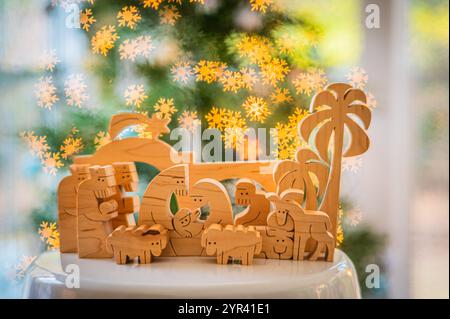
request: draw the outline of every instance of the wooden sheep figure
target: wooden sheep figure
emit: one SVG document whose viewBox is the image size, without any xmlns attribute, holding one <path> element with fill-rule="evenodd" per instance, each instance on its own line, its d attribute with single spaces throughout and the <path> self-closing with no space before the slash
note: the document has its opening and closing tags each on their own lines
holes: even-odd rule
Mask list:
<svg viewBox="0 0 450 319">
<path fill-rule="evenodd" d="M 156 224 L 151 226 L 143 225 L 126 227 L 122 225 L 115 229 L 108 237 L 106 241 L 107 250 L 112 253 L 117 264 L 125 264 L 129 261 L 138 258 L 138 262 L 142 264 L 147 264 L 152 262 L 152 256 L 160 256 L 162 252 L 166 247 L 168 242 L 168 231 L 162 225 Z"/>
<path fill-rule="evenodd" d="M 332 261 L 334 252 L 335 240 L 331 232 L 332 231 L 330 219 L 324 212 L 304 210 L 296 200 L 302 197 L 303 192 L 295 189 L 288 189 L 280 194 L 280 196 L 274 193 L 267 194 L 267 198 L 275 204 L 275 210 L 268 215 L 268 226 L 282 229 L 286 231 L 294 231 L 294 243 L 293 260 L 303 260 L 305 255 L 306 245 L 309 239 L 316 240 L 317 244 L 313 252 L 308 258 L 310 260 L 317 260 L 320 254 L 325 251 L 325 260 Z"/>
<path fill-rule="evenodd" d="M 216 254 L 218 264 L 227 264 L 229 259 L 236 260 L 240 260 L 242 265 L 251 265 L 253 262 L 253 257 L 261 252 L 262 244 L 261 234 L 252 226 L 247 227 L 240 225 L 228 225 L 224 227 L 218 224 L 212 224 L 203 232 L 201 241 L 202 247 L 204 247 L 207 255 L 212 255 Z"/>
</svg>

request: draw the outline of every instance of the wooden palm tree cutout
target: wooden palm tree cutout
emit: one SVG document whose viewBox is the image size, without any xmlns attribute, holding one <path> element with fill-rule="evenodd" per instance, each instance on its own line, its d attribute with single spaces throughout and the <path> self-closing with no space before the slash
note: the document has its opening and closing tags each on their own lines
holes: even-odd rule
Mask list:
<svg viewBox="0 0 450 319">
<path fill-rule="evenodd" d="M 277 187 L 277 195 L 288 189 L 300 189 L 305 195 L 306 202 L 304 207 L 308 210 L 317 210 L 319 196 L 323 196 L 326 188 L 328 176 L 328 165 L 322 162 L 318 155 L 309 149 L 299 149 L 296 154 L 295 161 L 289 160 L 280 161 L 274 170 L 274 180 Z M 297 200 L 301 205 L 303 201 L 303 198 Z M 317 183 L 317 187 L 316 189 L 315 183 Z"/>
<path fill-rule="evenodd" d="M 337 226 L 337 217 L 339 205 L 339 196 L 341 169 L 342 157 L 350 157 L 362 154 L 369 148 L 369 139 L 365 131 L 369 128 L 371 120 L 371 112 L 367 104 L 367 99 L 365 94 L 362 90 L 354 88 L 348 84 L 342 83 L 334 83 L 329 85 L 322 91 L 316 94 L 311 101 L 311 110 L 312 114 L 306 117 L 299 125 L 299 132 L 301 137 L 308 143 L 312 138 L 314 142 L 309 145 L 314 145 L 317 150 L 319 155 L 325 162 L 330 163 L 330 172 L 328 182 L 323 200 L 318 210 L 327 213 L 330 218 L 332 224 L 333 236 L 336 236 Z M 344 146 L 344 132 L 348 133 L 348 143 Z M 330 160 L 329 153 L 330 147 L 332 156 Z"/>
</svg>

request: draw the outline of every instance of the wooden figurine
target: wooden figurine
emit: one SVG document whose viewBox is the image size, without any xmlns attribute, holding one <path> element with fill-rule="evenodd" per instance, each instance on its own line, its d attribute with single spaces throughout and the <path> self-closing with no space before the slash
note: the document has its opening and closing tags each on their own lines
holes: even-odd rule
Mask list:
<svg viewBox="0 0 450 319">
<path fill-rule="evenodd" d="M 173 217 L 173 225 L 174 229 L 169 231 L 169 247 L 164 252 L 164 256 L 201 256 L 203 253 L 203 249 L 201 246 L 201 236 L 204 229 L 204 222 L 199 219 L 200 215 L 200 210 L 196 210 L 192 211 L 186 208 L 181 208 Z"/>
<path fill-rule="evenodd" d="M 305 208 L 309 210 L 317 210 L 318 208 L 319 197 L 323 196 L 327 185 L 328 173 L 328 165 L 321 161 L 318 155 L 309 149 L 299 149 L 296 154 L 295 161 L 289 160 L 283 160 L 276 165 L 274 171 L 274 180 L 277 186 L 277 193 L 279 194 L 288 189 L 297 189 L 305 193 Z M 303 198 L 299 198 L 299 203 L 303 204 Z"/>
<path fill-rule="evenodd" d="M 287 229 L 289 232 L 290 225 L 294 224 L 294 243 L 293 260 L 303 260 L 305 256 L 306 244 L 311 239 L 318 243 L 313 252 L 309 257 L 310 260 L 316 260 L 324 252 L 324 259 L 328 261 L 332 261 L 334 252 L 335 242 L 334 238 L 331 232 L 332 229 L 329 217 L 324 212 L 316 211 L 308 211 L 303 209 L 298 202 L 295 201 L 300 191 L 292 189 L 288 189 L 279 196 L 273 193 L 267 195 L 268 199 L 275 204 L 275 210 L 269 216 L 268 221 L 268 225 L 275 228 Z"/>
<path fill-rule="evenodd" d="M 205 228 L 209 227 L 212 224 L 219 224 L 224 225 L 233 224 L 233 215 L 231 201 L 226 189 L 219 181 L 209 178 L 198 180 L 189 191 L 189 196 L 191 200 L 191 205 L 193 209 L 199 209 L 207 205 L 210 211 L 209 215 L 205 221 Z"/>
<path fill-rule="evenodd" d="M 60 251 L 63 253 L 72 253 L 77 252 L 77 214 L 76 205 L 78 186 L 80 183 L 89 178 L 89 165 L 77 165 L 75 164 L 70 166 L 71 175 L 62 179 L 58 186 L 57 194 L 58 200 L 58 225 L 60 236 Z"/>
<path fill-rule="evenodd" d="M 254 182 L 248 179 L 240 179 L 236 185 L 235 200 L 237 205 L 248 206 L 244 211 L 236 215 L 234 224 L 247 226 L 254 225 L 266 225 L 268 215 L 270 212 L 270 202 L 266 198 L 264 192 L 257 190 Z"/>
<path fill-rule="evenodd" d="M 127 227 L 122 225 L 117 228 L 110 234 L 106 240 L 106 246 L 109 252 L 114 255 L 115 262 L 118 264 L 125 264 L 131 260 L 138 258 L 138 262 L 142 264 L 147 264 L 152 262 L 152 256 L 160 256 L 162 252 L 166 247 L 168 242 L 168 232 L 163 226 L 157 224 L 150 226 L 144 225 Z"/>
<path fill-rule="evenodd" d="M 261 252 L 262 244 L 261 234 L 252 226 L 247 227 L 240 225 L 228 225 L 224 227 L 218 224 L 212 224 L 203 232 L 201 241 L 202 247 L 205 247 L 207 256 L 216 254 L 217 264 L 227 264 L 230 259 L 234 261 L 239 260 L 242 265 L 251 265 L 253 262 L 253 257 Z"/>
<path fill-rule="evenodd" d="M 159 136 L 170 132 L 167 126 L 170 121 L 135 113 L 124 113 L 113 116 L 110 124 L 109 133 L 113 140 L 100 148 L 91 156 L 75 156 L 74 164 L 99 165 L 90 169 L 90 178 L 80 183 L 76 192 L 76 181 L 68 179 L 62 182 L 58 193 L 62 251 L 74 251 L 73 220 L 77 216 L 78 254 L 82 257 L 107 257 L 111 255 L 105 248 L 106 236 L 112 231 L 112 220 L 120 214 L 113 224 L 132 225 L 131 213 L 137 210 L 139 203 L 135 197 L 124 195 L 137 180 L 134 166 L 117 166 L 117 184 L 114 177 L 113 162 L 144 162 L 162 171 L 148 184 L 139 211 L 138 225 L 150 227 L 157 224 L 167 229 L 169 240 L 163 253 L 170 256 L 203 255 L 205 246 L 207 254 L 217 253 L 217 263 L 227 263 L 229 258 L 241 259 L 243 264 L 251 264 L 254 253 L 269 258 L 286 259 L 292 254 L 294 260 L 301 260 L 307 256 L 311 261 L 323 257 L 327 260 L 333 260 L 338 220 L 339 195 L 342 158 L 360 155 L 369 148 L 369 139 L 366 133 L 371 121 L 371 114 L 365 93 L 345 83 L 332 83 L 314 96 L 311 105 L 311 114 L 305 117 L 299 125 L 299 135 L 312 149 L 297 149 L 295 161 L 262 161 L 211 163 L 184 162 L 186 158 L 193 159 L 192 153 L 178 153 L 168 144 L 160 140 Z M 236 204 L 248 206 L 246 210 L 236 217 L 235 226 L 229 225 L 233 223 L 230 199 L 220 180 L 245 177 L 237 183 Z M 134 125 L 142 125 L 152 138 L 133 137 L 121 139 L 117 138 L 125 128 Z M 210 215 L 205 221 L 199 220 L 199 208 L 210 207 Z M 174 195 L 180 208 L 174 216 L 169 205 Z M 267 192 L 276 192 L 265 195 L 256 189 L 254 182 L 259 183 Z M 121 186 L 121 180 L 129 175 L 130 181 Z M 273 202 L 275 209 L 271 211 L 269 202 Z M 247 227 L 243 225 L 255 225 L 259 228 Z M 75 213 L 73 199 L 76 198 Z"/>
<path fill-rule="evenodd" d="M 150 225 L 159 224 L 163 225 L 166 229 L 170 230 L 174 229 L 172 221 L 174 219 L 170 209 L 170 201 L 173 194 L 181 196 L 187 195 L 188 187 L 188 174 L 187 165 L 181 164 L 172 167 L 159 173 L 149 184 L 144 194 L 138 218 L 138 225 Z"/>
<path fill-rule="evenodd" d="M 317 93 L 312 99 L 310 109 L 311 114 L 304 118 L 299 125 L 299 134 L 305 141 L 316 148 L 321 159 L 330 165 L 329 177 L 324 197 L 318 209 L 327 214 L 331 222 L 331 234 L 336 237 L 339 203 L 339 195 L 342 157 L 350 157 L 359 155 L 367 151 L 369 144 L 369 139 L 365 131 L 369 128 L 371 120 L 371 112 L 367 104 L 367 99 L 365 94 L 362 90 L 354 88 L 350 85 L 345 83 L 333 83 L 326 86 L 324 90 Z M 348 132 L 349 145 L 344 145 L 344 132 Z M 332 158 L 328 159 L 331 152 Z M 313 136 L 314 140 L 310 141 Z"/>
<path fill-rule="evenodd" d="M 112 225 L 114 229 L 122 225 L 127 226 L 132 226 L 136 225 L 135 219 L 133 214 L 139 210 L 139 197 L 136 195 L 126 195 L 126 192 L 136 192 L 138 187 L 138 176 L 134 162 L 117 162 L 112 164 L 115 172 L 116 184 L 116 193 L 113 198 L 118 202 L 118 216 L 112 220 Z"/>
<path fill-rule="evenodd" d="M 172 159 L 177 158 L 178 154 L 170 145 L 159 139 L 159 134 L 171 132 L 167 126 L 170 120 L 166 119 L 160 119 L 155 115 L 150 118 L 142 114 L 136 113 L 121 113 L 113 116 L 110 123 L 109 132 L 112 141 L 98 148 L 94 154 L 88 155 L 77 156 L 73 159 L 75 164 L 86 164 L 109 165 L 115 162 L 139 162 L 146 163 L 153 166 L 162 171 L 176 165 Z M 114 139 L 126 128 L 134 125 L 143 125 L 146 131 L 152 134 L 152 138 L 134 137 L 129 137 L 122 139 Z"/>
<path fill-rule="evenodd" d="M 182 208 L 174 215 L 173 220 L 174 232 L 176 232 L 180 237 L 185 238 L 195 238 L 201 236 L 201 232 L 203 231 L 204 227 L 204 223 L 199 220 L 200 215 L 200 211 L 196 209 L 193 213 L 190 209 Z"/>
<path fill-rule="evenodd" d="M 139 113 L 120 113 L 112 116 L 109 127 L 109 134 L 111 139 L 115 139 L 126 128 L 131 126 L 140 125 L 144 127 L 145 132 L 150 133 L 152 139 L 159 139 L 160 135 L 169 133 L 170 131 L 167 125 L 169 124 L 170 120 L 168 119 L 161 119 L 155 114 L 153 114 L 152 118 L 148 118 L 146 115 Z"/>
<path fill-rule="evenodd" d="M 94 166 L 90 167 L 90 178 L 80 183 L 77 196 L 77 213 L 78 253 L 80 258 L 103 258 L 112 257 L 111 253 L 106 250 L 106 238 L 113 230 L 111 220 L 117 216 L 118 205 L 116 201 L 110 198 L 116 193 L 116 184 L 113 167 L 110 165 L 105 166 Z"/>
<path fill-rule="evenodd" d="M 294 233 L 286 231 L 282 229 L 265 226 L 255 226 L 256 230 L 260 232 L 262 239 L 262 246 L 261 253 L 256 257 L 260 258 L 273 259 L 280 259 L 287 260 L 293 258 L 294 237 Z"/>
</svg>

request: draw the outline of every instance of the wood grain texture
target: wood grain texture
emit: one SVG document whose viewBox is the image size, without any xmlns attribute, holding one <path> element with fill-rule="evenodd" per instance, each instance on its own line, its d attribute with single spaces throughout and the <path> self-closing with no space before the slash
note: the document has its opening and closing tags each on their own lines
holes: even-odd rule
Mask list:
<svg viewBox="0 0 450 319">
<path fill-rule="evenodd" d="M 77 252 L 77 210 L 76 206 L 78 187 L 79 184 L 90 177 L 89 172 L 89 166 L 85 165 L 71 165 L 70 168 L 71 175 L 63 178 L 58 186 L 57 193 L 58 219 L 58 228 L 60 235 L 60 251 L 63 253 L 72 253 Z"/>
<path fill-rule="evenodd" d="M 204 253 L 200 243 L 202 233 L 204 229 L 204 221 L 199 220 L 200 210 L 192 211 L 190 209 L 182 208 L 173 216 L 173 225 L 174 229 L 169 232 L 169 243 L 168 248 L 164 251 L 164 256 L 200 256 Z"/>
<path fill-rule="evenodd" d="M 127 227 L 122 225 L 115 229 L 106 239 L 106 245 L 107 249 L 114 257 L 115 262 L 118 264 L 124 264 L 136 258 L 138 259 L 138 263 L 147 264 L 152 262 L 152 256 L 160 256 L 167 245 L 168 241 L 168 231 L 161 225 L 156 224 L 151 226 L 144 225 Z"/>
<path fill-rule="evenodd" d="M 323 200 L 318 209 L 329 215 L 332 226 L 331 234 L 335 237 L 337 232 L 340 184 L 342 157 L 358 156 L 368 150 L 369 144 L 369 139 L 365 131 L 369 128 L 371 120 L 371 112 L 367 104 L 367 99 L 364 92 L 345 83 L 331 83 L 322 91 L 317 93 L 312 99 L 310 109 L 311 114 L 303 119 L 299 126 L 299 133 L 302 138 L 316 149 L 321 159 L 330 165 L 330 172 Z M 345 134 L 349 143 L 344 146 Z"/>
<path fill-rule="evenodd" d="M 216 260 L 218 264 L 227 264 L 230 260 L 235 261 L 240 261 L 242 265 L 252 265 L 254 256 L 261 252 L 262 244 L 261 234 L 252 226 L 247 227 L 240 225 L 228 225 L 224 227 L 218 224 L 212 224 L 203 232 L 201 241 L 202 247 L 204 247 L 207 255 L 216 255 Z"/>
<path fill-rule="evenodd" d="M 311 210 L 317 210 L 318 208 L 320 197 L 324 194 L 327 184 L 329 168 L 327 164 L 322 161 L 316 153 L 309 149 L 299 149 L 296 154 L 294 161 L 290 160 L 283 160 L 276 165 L 274 171 L 274 180 L 277 186 L 277 193 L 279 194 L 288 189 L 297 189 L 304 192 L 305 208 Z M 303 204 L 303 199 L 299 200 L 299 204 Z"/>
<path fill-rule="evenodd" d="M 107 258 L 113 256 L 106 249 L 106 238 L 113 230 L 111 220 L 117 216 L 118 203 L 111 198 L 115 194 L 116 188 L 116 184 L 113 167 L 110 165 L 105 166 L 96 166 L 90 167 L 90 178 L 80 183 L 77 196 L 77 225 L 78 247 L 78 254 L 80 258 Z"/>
<path fill-rule="evenodd" d="M 245 162 L 202 163 L 189 163 L 190 181 L 191 187 L 201 179 L 210 178 L 220 181 L 231 179 L 235 179 L 248 178 L 260 184 L 266 191 L 273 192 L 277 189 L 273 179 L 272 174 L 276 161 L 249 161 Z"/>
<path fill-rule="evenodd" d="M 112 164 L 114 169 L 116 182 L 116 192 L 113 198 L 118 204 L 118 216 L 112 219 L 112 225 L 114 229 L 122 225 L 127 226 L 135 226 L 136 222 L 134 218 L 134 213 L 139 211 L 140 203 L 139 197 L 136 195 L 127 195 L 127 192 L 137 192 L 139 179 L 134 162 L 116 162 Z"/>
<path fill-rule="evenodd" d="M 237 205 L 244 206 L 248 206 L 245 210 L 235 216 L 235 225 L 253 226 L 260 225 L 267 225 L 267 219 L 270 212 L 270 201 L 267 200 L 264 192 L 257 190 L 254 182 L 248 179 L 241 179 L 236 183 L 235 200 Z"/>
<path fill-rule="evenodd" d="M 92 155 L 78 156 L 74 158 L 74 163 L 78 164 L 103 165 L 111 164 L 114 162 L 140 162 L 148 164 L 156 168 L 161 171 L 176 165 L 170 159 L 177 156 L 177 154 L 170 145 L 157 139 L 151 139 L 135 137 L 129 137 L 121 140 L 115 140 L 101 147 Z"/>
<path fill-rule="evenodd" d="M 275 209 L 269 216 L 268 223 L 270 227 L 283 229 L 285 231 L 291 231 L 291 225 L 293 224 L 294 237 L 293 260 L 304 260 L 307 249 L 307 242 L 311 239 L 317 243 L 312 253 L 307 257 L 311 260 L 316 260 L 323 255 L 323 259 L 329 261 L 333 261 L 334 253 L 335 241 L 331 232 L 332 228 L 328 215 L 323 212 L 317 211 L 308 211 L 303 209 L 299 203 L 294 200 L 298 197 L 298 190 L 292 189 L 288 189 L 280 195 L 274 194 L 268 194 L 268 199 L 274 203 Z"/>
<path fill-rule="evenodd" d="M 210 178 L 206 178 L 198 181 L 189 189 L 189 196 L 191 200 L 191 207 L 194 209 L 199 209 L 206 206 L 209 206 L 209 214 L 204 223 L 206 228 L 213 224 L 217 224 L 226 225 L 233 224 L 233 213 L 230 199 L 226 189 L 219 181 Z"/>
<path fill-rule="evenodd" d="M 365 93 L 344 83 L 332 83 L 314 96 L 311 102 L 311 114 L 305 117 L 299 125 L 299 134 L 312 148 L 297 150 L 295 160 L 210 163 L 192 163 L 193 153 L 185 153 L 184 163 L 179 163 L 180 155 L 169 145 L 159 139 L 160 134 L 169 134 L 168 121 L 135 113 L 122 113 L 112 117 L 108 131 L 114 140 L 98 149 L 95 154 L 88 156 L 77 156 L 73 162 L 78 165 L 108 165 L 117 162 L 116 175 L 111 177 L 111 166 L 91 168 L 91 178 L 81 183 L 76 194 L 76 182 L 67 178 L 62 181 L 58 193 L 58 205 L 61 229 L 72 237 L 61 238 L 62 246 L 73 248 L 73 220 L 76 215 L 78 225 L 77 233 L 79 256 L 103 257 L 111 253 L 105 252 L 105 236 L 111 232 L 112 225 L 133 225 L 132 213 L 139 209 L 138 224 L 147 227 L 157 224 L 167 229 L 169 240 L 163 254 L 171 256 L 190 255 L 205 255 L 210 243 L 202 239 L 226 234 L 230 239 L 221 247 L 217 262 L 225 263 L 234 258 L 245 264 L 251 263 L 254 254 L 267 258 L 303 260 L 303 258 L 333 260 L 338 220 L 339 196 L 342 158 L 359 155 L 367 151 L 370 143 L 366 131 L 370 126 L 371 114 Z M 134 162 L 141 162 L 154 166 L 161 172 L 149 183 L 140 208 L 138 198 L 125 193 L 133 191 L 137 178 Z M 236 204 L 249 207 L 236 217 L 234 227 L 230 198 L 220 181 L 237 178 Z M 124 129 L 133 125 L 143 125 L 152 138 L 133 138 L 116 139 Z M 180 210 L 174 215 L 170 210 L 170 199 L 175 194 Z M 210 215 L 205 221 L 199 220 L 199 208 L 210 207 Z M 250 257 L 251 245 L 245 245 L 244 233 L 257 239 Z M 258 229 L 246 227 L 242 225 L 257 225 Z M 76 198 L 74 215 L 73 202 L 74 192 Z M 257 190 L 256 183 L 261 185 L 262 191 Z M 129 179 L 121 185 L 121 179 Z M 230 242 L 234 248 L 228 248 Z M 239 239 L 244 245 L 239 246 Z"/>
<path fill-rule="evenodd" d="M 162 119 L 158 118 L 156 114 L 153 114 L 151 118 L 143 114 L 139 113 L 120 113 L 112 116 L 109 126 L 109 134 L 111 139 L 115 139 L 123 130 L 131 126 L 140 125 L 144 127 L 144 131 L 150 133 L 152 139 L 159 139 L 160 135 L 169 133 L 170 131 L 167 125 L 169 124 L 170 120 L 168 119 Z"/>
<path fill-rule="evenodd" d="M 181 196 L 187 195 L 189 178 L 187 165 L 182 164 L 174 166 L 159 173 L 149 184 L 145 192 L 144 193 L 138 219 L 138 225 L 147 225 L 160 224 L 169 230 L 175 229 L 172 222 L 173 218 L 170 208 L 170 200 L 173 194 Z"/>
<path fill-rule="evenodd" d="M 262 239 L 262 246 L 261 253 L 256 256 L 258 258 L 288 260 L 293 258 L 294 236 L 294 232 L 289 232 L 282 229 L 266 226 L 255 226 L 256 230 L 260 232 Z"/>
</svg>

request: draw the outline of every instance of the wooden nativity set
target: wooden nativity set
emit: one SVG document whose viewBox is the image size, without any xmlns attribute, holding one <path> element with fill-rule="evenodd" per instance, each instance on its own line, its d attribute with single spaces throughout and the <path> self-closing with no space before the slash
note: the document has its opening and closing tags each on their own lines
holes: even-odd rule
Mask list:
<svg viewBox="0 0 450 319">
<path fill-rule="evenodd" d="M 369 148 L 369 139 L 366 133 L 371 121 L 371 112 L 367 105 L 365 92 L 343 83 L 333 83 L 315 95 L 311 103 L 311 113 L 299 125 L 299 135 L 312 147 L 298 149 L 294 160 L 270 161 L 203 163 L 174 163 L 171 159 L 172 147 L 158 138 L 160 134 L 169 133 L 167 125 L 169 121 L 136 113 L 123 113 L 112 116 L 109 129 L 111 142 L 99 148 L 93 155 L 75 157 L 70 174 L 61 181 L 58 188 L 58 212 L 60 236 L 60 249 L 62 253 L 78 253 L 80 258 L 113 258 L 120 265 L 137 258 L 139 263 L 151 263 L 153 256 L 216 256 L 218 265 L 236 261 L 244 265 L 252 264 L 254 258 L 333 261 L 338 218 L 340 177 L 342 158 L 360 155 Z M 161 172 L 150 181 L 142 199 L 132 193 L 137 191 L 138 177 L 135 162 L 143 162 L 155 167 Z M 229 195 L 220 180 L 237 179 L 234 204 L 247 207 L 244 211 L 233 217 L 232 204 Z M 133 137 L 118 139 L 119 133 L 131 125 L 144 125 L 153 138 Z M 174 195 L 180 208 L 174 215 L 171 211 L 170 202 Z M 205 220 L 200 219 L 200 209 L 207 206 L 210 212 Z M 133 218 L 137 211 L 138 219 Z"/>
</svg>

